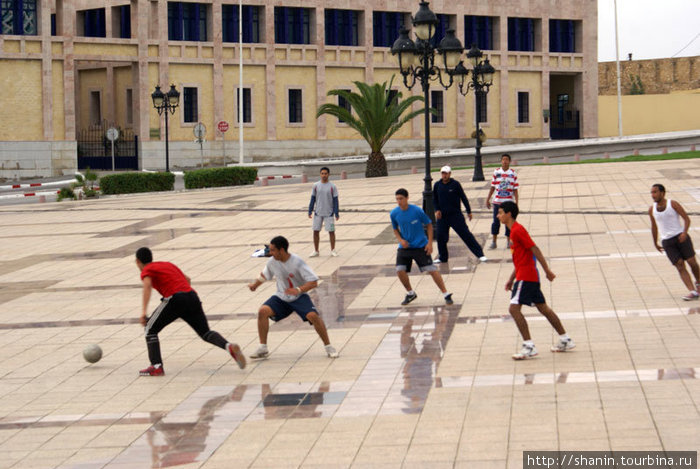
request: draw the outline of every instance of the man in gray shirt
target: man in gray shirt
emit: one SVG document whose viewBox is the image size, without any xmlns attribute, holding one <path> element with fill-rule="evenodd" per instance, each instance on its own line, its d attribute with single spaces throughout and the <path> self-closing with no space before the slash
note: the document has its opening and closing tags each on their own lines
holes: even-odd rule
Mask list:
<svg viewBox="0 0 700 469">
<path fill-rule="evenodd" d="M 289 243 L 285 237 L 277 236 L 270 241 L 270 252 L 271 256 L 261 274 L 255 282 L 248 285 L 250 291 L 255 291 L 262 283 L 275 277 L 277 285 L 277 292 L 262 305 L 258 312 L 258 329 L 260 344 L 258 348 L 250 357 L 254 359 L 266 358 L 269 354 L 267 339 L 269 328 L 269 320 L 278 321 L 285 318 L 295 311 L 305 321 L 312 324 L 324 344 L 326 353 L 331 358 L 336 358 L 340 355 L 330 343 L 325 323 L 313 304 L 307 292 L 317 286 L 318 277 L 304 261 L 298 256 L 288 252 Z"/>
<path fill-rule="evenodd" d="M 337 188 L 329 179 L 330 171 L 328 167 L 323 167 L 320 171 L 321 180 L 313 184 L 311 198 L 308 211 L 308 217 L 313 219 L 313 234 L 314 250 L 309 257 L 315 257 L 319 256 L 319 252 L 320 232 L 323 225 L 329 234 L 331 249 L 331 256 L 335 257 L 338 255 L 335 249 L 335 228 L 334 219 L 339 220 L 338 192 Z"/>
</svg>

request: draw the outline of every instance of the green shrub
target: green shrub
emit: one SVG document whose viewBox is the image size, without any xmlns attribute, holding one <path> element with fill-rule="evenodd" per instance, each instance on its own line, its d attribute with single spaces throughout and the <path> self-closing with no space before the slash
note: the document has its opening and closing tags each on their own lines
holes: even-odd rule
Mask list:
<svg viewBox="0 0 700 469">
<path fill-rule="evenodd" d="M 61 201 L 65 199 L 68 199 L 75 200 L 76 198 L 74 191 L 72 187 L 62 187 L 59 192 L 57 197 L 57 201 Z"/>
<path fill-rule="evenodd" d="M 257 175 L 257 168 L 243 167 L 226 167 L 222 168 L 208 168 L 190 171 L 186 171 L 184 175 L 185 188 L 188 189 L 229 186 L 253 184 Z"/>
<path fill-rule="evenodd" d="M 100 179 L 100 188 L 103 194 L 117 194 L 146 192 L 165 191 L 172 191 L 174 187 L 175 174 L 167 172 L 150 173 L 142 172 L 130 172 L 105 176 Z"/>
</svg>

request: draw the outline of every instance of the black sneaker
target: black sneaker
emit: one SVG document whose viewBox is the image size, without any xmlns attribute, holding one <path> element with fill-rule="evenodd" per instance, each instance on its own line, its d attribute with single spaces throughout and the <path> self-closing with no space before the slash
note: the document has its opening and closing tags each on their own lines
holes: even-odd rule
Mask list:
<svg viewBox="0 0 700 469">
<path fill-rule="evenodd" d="M 417 298 L 417 294 L 415 293 L 411 293 L 413 294 L 407 294 L 401 304 L 402 305 L 406 305 L 410 303 L 416 299 Z"/>
<path fill-rule="evenodd" d="M 447 305 L 451 305 L 455 303 L 454 302 L 452 298 L 452 293 L 451 293 L 444 297 Z"/>
</svg>

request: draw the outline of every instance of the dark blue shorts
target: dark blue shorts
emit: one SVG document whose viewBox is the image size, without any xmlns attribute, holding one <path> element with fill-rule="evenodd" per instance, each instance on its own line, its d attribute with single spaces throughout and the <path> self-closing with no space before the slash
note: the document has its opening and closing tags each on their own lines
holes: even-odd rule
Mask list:
<svg viewBox="0 0 700 469">
<path fill-rule="evenodd" d="M 292 312 L 296 312 L 303 320 L 308 322 L 306 317 L 309 312 L 313 312 L 318 313 L 308 294 L 302 294 L 295 300 L 291 302 L 287 302 L 274 295 L 269 298 L 264 304 L 270 307 L 275 314 L 271 319 L 276 322 L 289 316 Z"/>
</svg>

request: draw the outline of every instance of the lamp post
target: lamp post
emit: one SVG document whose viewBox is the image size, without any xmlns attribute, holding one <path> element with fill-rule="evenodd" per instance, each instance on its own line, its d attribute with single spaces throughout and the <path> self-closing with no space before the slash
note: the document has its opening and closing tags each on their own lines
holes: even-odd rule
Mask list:
<svg viewBox="0 0 700 469">
<path fill-rule="evenodd" d="M 476 131 L 475 135 L 476 139 L 475 149 L 476 153 L 475 158 L 474 172 L 472 181 L 485 181 L 484 177 L 482 163 L 481 149 L 482 145 L 479 125 L 480 121 L 480 114 L 479 101 L 480 97 L 488 94 L 490 86 L 492 86 L 495 69 L 490 63 L 488 59 L 482 61 L 483 53 L 474 43 L 467 54 L 467 58 L 473 67 L 472 72 L 472 77 L 470 81 L 465 81 L 469 72 L 461 61 L 457 66 L 454 75 L 459 76 L 458 81 L 460 94 L 466 96 L 470 89 L 473 89 L 475 94 L 475 115 Z"/>
<path fill-rule="evenodd" d="M 166 166 L 165 171 L 169 173 L 169 159 L 168 136 L 168 111 L 173 114 L 178 106 L 180 94 L 176 89 L 174 84 L 171 84 L 170 90 L 166 93 L 162 92 L 159 85 L 156 85 L 155 90 L 151 95 L 154 107 L 157 109 L 159 115 L 165 114 L 165 154 Z"/>
<path fill-rule="evenodd" d="M 437 80 L 446 90 L 452 85 L 454 73 L 464 48 L 452 29 L 447 30 L 445 36 L 440 42 L 438 47 L 434 47 L 430 41 L 434 34 L 438 23 L 437 16 L 430 10 L 428 2 L 422 1 L 419 6 L 419 10 L 412 19 L 415 34 L 417 38 L 415 42 L 409 38 L 407 29 L 402 29 L 398 38 L 392 46 L 391 51 L 392 55 L 398 56 L 399 69 L 403 77 L 403 83 L 410 91 L 417 82 L 421 83 L 425 104 L 424 121 L 425 129 L 425 170 L 423 198 L 423 209 L 432 221 L 435 221 L 430 169 L 430 99 L 429 92 L 431 80 Z M 436 56 L 440 57 L 442 63 L 435 64 Z"/>
</svg>

